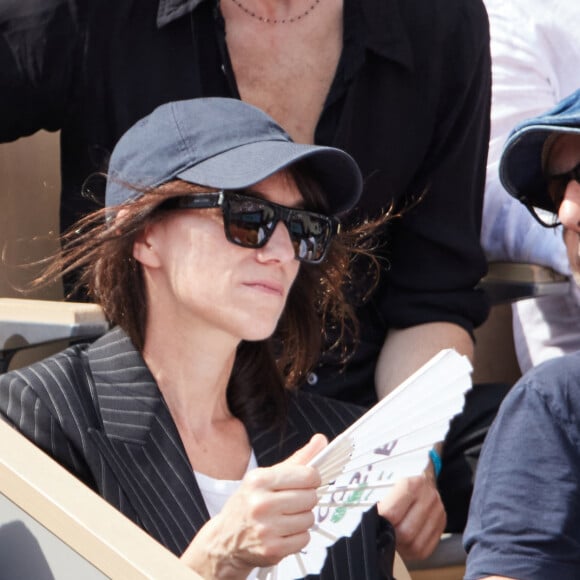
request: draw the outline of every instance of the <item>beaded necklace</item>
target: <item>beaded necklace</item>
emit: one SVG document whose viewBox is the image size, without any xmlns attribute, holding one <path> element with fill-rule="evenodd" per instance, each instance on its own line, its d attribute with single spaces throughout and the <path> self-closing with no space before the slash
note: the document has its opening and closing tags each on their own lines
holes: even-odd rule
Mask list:
<svg viewBox="0 0 580 580">
<path fill-rule="evenodd" d="M 304 18 L 315 9 L 320 2 L 320 0 L 316 0 L 302 13 L 296 16 L 290 18 L 280 19 L 273 19 L 261 16 L 257 14 L 253 11 L 249 9 L 245 6 L 238 0 L 232 0 L 232 2 L 248 15 L 253 18 L 267 24 L 279 24 L 292 23 L 297 22 Z"/>
</svg>

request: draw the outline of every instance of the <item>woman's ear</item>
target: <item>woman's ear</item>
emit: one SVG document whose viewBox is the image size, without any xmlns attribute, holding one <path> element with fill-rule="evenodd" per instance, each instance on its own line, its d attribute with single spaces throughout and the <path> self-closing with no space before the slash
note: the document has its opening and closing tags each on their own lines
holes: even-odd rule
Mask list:
<svg viewBox="0 0 580 580">
<path fill-rule="evenodd" d="M 144 266 L 151 268 L 158 268 L 160 265 L 160 260 L 155 248 L 153 230 L 154 229 L 152 225 L 147 225 L 144 230 L 137 235 L 133 245 L 133 257 Z"/>
</svg>

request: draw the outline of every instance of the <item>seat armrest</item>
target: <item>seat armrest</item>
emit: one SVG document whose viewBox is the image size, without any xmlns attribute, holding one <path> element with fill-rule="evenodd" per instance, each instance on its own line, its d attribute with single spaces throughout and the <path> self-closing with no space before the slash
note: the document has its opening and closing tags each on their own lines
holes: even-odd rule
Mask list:
<svg viewBox="0 0 580 580">
<path fill-rule="evenodd" d="M 0 420 L 0 521 L 4 544 L 13 547 L 2 562 L 1 577 L 22 578 L 59 578 L 75 578 L 139 580 L 167 578 L 173 580 L 201 580 L 200 576 L 189 569 L 176 557 L 130 520 L 76 478 L 7 423 Z M 37 569 L 33 575 L 3 575 L 14 567 L 17 571 Z"/>
<path fill-rule="evenodd" d="M 6 372 L 11 357 L 19 350 L 46 344 L 61 340 L 77 340 L 97 337 L 107 331 L 109 325 L 100 306 L 94 304 L 58 301 L 11 298 L 0 298 L 0 372 Z"/>
<path fill-rule="evenodd" d="M 536 297 L 567 294 L 570 290 L 570 278 L 548 267 L 530 263 L 508 262 L 489 262 L 488 267 L 488 273 L 477 286 L 486 292 L 490 299 L 492 304 L 498 304 Z"/>
</svg>

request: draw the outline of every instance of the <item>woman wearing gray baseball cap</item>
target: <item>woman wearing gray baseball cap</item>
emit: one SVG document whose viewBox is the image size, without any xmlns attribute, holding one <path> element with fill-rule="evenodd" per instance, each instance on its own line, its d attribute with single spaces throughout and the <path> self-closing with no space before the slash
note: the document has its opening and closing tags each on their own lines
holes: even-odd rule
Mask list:
<svg viewBox="0 0 580 580">
<path fill-rule="evenodd" d="M 355 231 L 341 232 L 337 215 L 355 205 L 362 187 L 359 169 L 347 153 L 331 148 L 296 144 L 263 112 L 236 99 L 196 99 L 162 105 L 124 134 L 111 156 L 104 209 L 82 220 L 66 239 L 63 252 L 44 275 L 44 282 L 64 270 L 81 270 L 80 283 L 102 308 L 114 328 L 94 343 L 74 346 L 46 360 L 0 377 L 0 411 L 3 417 L 205 578 L 245 578 L 303 548 L 308 542 L 321 476 L 306 462 L 362 413 L 359 408 L 294 391 L 318 357 L 323 342 L 321 317 L 332 322 L 338 337 L 357 328 L 343 294 L 354 256 L 372 257 L 361 243 L 376 225 L 362 225 Z M 363 520 L 359 533 L 331 547 L 320 578 L 389 578 L 395 549 L 392 528 L 373 508 Z"/>
</svg>

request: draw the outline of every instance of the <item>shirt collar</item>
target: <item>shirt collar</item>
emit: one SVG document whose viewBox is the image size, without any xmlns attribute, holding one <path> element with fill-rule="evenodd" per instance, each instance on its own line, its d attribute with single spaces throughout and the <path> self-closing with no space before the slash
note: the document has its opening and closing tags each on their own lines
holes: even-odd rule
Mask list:
<svg viewBox="0 0 580 580">
<path fill-rule="evenodd" d="M 412 47 L 406 31 L 406 27 L 401 18 L 398 1 L 394 0 L 362 0 L 361 5 L 366 34 L 365 43 L 368 49 L 389 60 L 397 62 L 408 68 L 413 68 Z"/>
<path fill-rule="evenodd" d="M 192 12 L 203 0 L 159 0 L 157 19 L 157 25 L 159 29 L 166 25 L 188 13 Z"/>
</svg>

